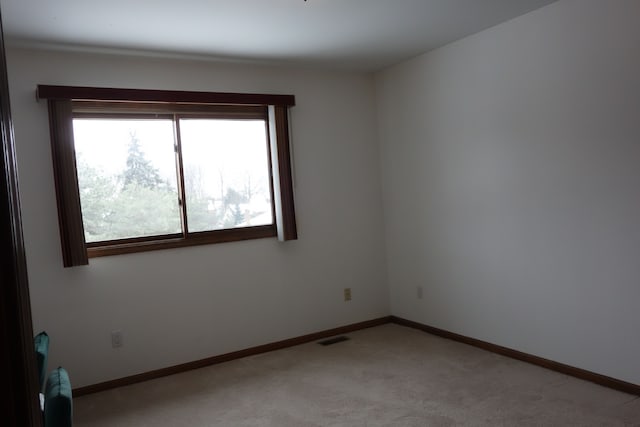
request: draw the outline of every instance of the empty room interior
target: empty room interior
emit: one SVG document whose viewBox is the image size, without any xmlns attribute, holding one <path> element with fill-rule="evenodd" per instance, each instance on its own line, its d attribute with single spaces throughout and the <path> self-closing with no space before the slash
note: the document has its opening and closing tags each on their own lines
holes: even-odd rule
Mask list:
<svg viewBox="0 0 640 427">
<path fill-rule="evenodd" d="M 637 425 L 640 421 L 640 33 L 640 0 L 343 0 L 92 2 L 73 0 L 0 0 L 18 171 L 22 221 L 34 336 L 44 330 L 50 339 L 47 372 L 63 366 L 72 384 L 75 425 L 117 426 L 134 425 Z M 210 120 L 259 124 L 265 181 L 244 170 L 258 161 L 252 149 L 220 148 L 222 161 L 206 149 L 191 155 L 189 124 Z M 122 151 L 97 127 L 81 133 L 80 124 L 91 121 L 152 122 L 168 129 L 168 170 L 146 150 L 146 128 L 128 132 Z M 56 112 L 60 104 L 69 105 L 72 163 L 58 163 Z M 143 202 L 148 187 L 129 175 L 134 155 L 152 173 L 168 207 Z M 67 197 L 79 197 L 80 254 L 69 248 Z M 99 154 L 72 154 L 85 142 L 100 146 Z M 105 186 L 91 194 L 88 181 Z M 168 226 L 160 216 L 176 213 Z M 124 158 L 121 171 L 108 167 Z M 67 187 L 69 172 L 78 182 Z"/>
</svg>

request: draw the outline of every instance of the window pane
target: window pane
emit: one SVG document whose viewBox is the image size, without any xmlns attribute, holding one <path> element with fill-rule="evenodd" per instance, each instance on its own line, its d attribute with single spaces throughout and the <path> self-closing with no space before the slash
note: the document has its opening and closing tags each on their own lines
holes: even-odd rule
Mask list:
<svg viewBox="0 0 640 427">
<path fill-rule="evenodd" d="M 188 226 L 190 232 L 273 224 L 267 148 L 266 123 L 261 120 L 189 119 L 180 119 L 180 126 Z"/>
<path fill-rule="evenodd" d="M 174 150 L 173 124 L 171 120 L 150 120 L 75 118 L 73 122 L 78 178 L 86 242 L 170 234 L 181 232 Z"/>
</svg>

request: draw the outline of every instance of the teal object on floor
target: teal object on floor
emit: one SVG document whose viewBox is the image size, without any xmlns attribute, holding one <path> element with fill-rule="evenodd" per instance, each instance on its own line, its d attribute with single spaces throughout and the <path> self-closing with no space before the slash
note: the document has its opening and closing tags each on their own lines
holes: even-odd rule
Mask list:
<svg viewBox="0 0 640 427">
<path fill-rule="evenodd" d="M 45 395 L 44 416 L 44 427 L 68 427 L 72 426 L 72 389 L 67 371 L 60 367 L 51 372 L 47 380 Z"/>
<path fill-rule="evenodd" d="M 37 362 L 39 378 L 40 390 L 41 392 L 43 388 L 46 376 L 47 365 L 49 345 L 49 335 L 44 331 L 35 336 L 34 340 Z"/>
</svg>

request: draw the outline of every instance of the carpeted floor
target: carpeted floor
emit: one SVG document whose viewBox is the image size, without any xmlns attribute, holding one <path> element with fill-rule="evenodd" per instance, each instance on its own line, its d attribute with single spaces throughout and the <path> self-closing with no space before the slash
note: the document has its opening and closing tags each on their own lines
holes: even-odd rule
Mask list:
<svg viewBox="0 0 640 427">
<path fill-rule="evenodd" d="M 603 387 L 401 326 L 389 324 L 348 334 L 351 340 L 327 346 L 311 343 L 78 398 L 74 400 L 75 426 L 155 426 L 276 426 L 280 427 L 333 426 L 640 426 L 640 398 Z"/>
</svg>

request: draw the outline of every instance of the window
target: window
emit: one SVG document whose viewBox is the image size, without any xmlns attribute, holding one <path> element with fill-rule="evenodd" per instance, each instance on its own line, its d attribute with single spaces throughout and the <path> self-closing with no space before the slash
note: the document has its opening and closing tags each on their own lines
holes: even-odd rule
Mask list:
<svg viewBox="0 0 640 427">
<path fill-rule="evenodd" d="M 185 246 L 279 236 L 280 240 L 297 239 L 288 138 L 287 108 L 294 103 L 293 96 L 189 92 L 47 86 L 38 86 L 38 98 L 48 99 L 52 148 L 64 266 L 85 265 L 90 257 Z"/>
</svg>

